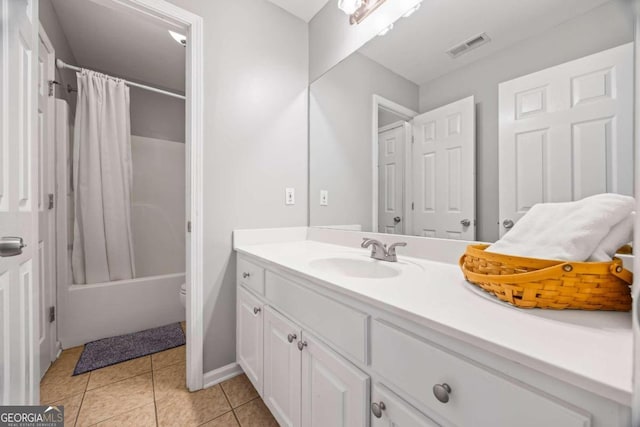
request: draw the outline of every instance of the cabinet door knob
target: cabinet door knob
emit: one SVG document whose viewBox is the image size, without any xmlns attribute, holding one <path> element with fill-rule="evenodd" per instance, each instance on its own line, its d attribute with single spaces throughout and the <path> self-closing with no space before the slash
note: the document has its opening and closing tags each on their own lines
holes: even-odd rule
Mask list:
<svg viewBox="0 0 640 427">
<path fill-rule="evenodd" d="M 386 409 L 386 405 L 382 401 L 378 403 L 375 403 L 375 402 L 371 404 L 371 410 L 373 414 L 376 418 L 381 418 L 382 416 L 382 412 Z"/>
<path fill-rule="evenodd" d="M 301 351 L 308 345 L 306 341 L 299 341 L 297 344 L 298 349 Z"/>
<path fill-rule="evenodd" d="M 289 343 L 292 343 L 297 337 L 297 335 L 295 334 L 288 334 L 287 338 Z"/>
<path fill-rule="evenodd" d="M 243 272 L 242 277 L 246 279 L 250 277 L 250 273 L 246 272 Z"/>
<path fill-rule="evenodd" d="M 468 219 L 464 219 L 460 221 L 460 224 L 464 227 L 469 227 L 471 225 L 471 221 Z"/>
<path fill-rule="evenodd" d="M 445 383 L 441 384 L 437 384 L 433 386 L 433 392 L 438 401 L 442 403 L 447 403 L 449 400 L 449 395 L 452 390 L 451 388 L 448 384 Z"/>
<path fill-rule="evenodd" d="M 261 312 L 261 308 L 258 307 L 254 307 L 253 311 L 255 315 L 256 315 Z"/>
</svg>

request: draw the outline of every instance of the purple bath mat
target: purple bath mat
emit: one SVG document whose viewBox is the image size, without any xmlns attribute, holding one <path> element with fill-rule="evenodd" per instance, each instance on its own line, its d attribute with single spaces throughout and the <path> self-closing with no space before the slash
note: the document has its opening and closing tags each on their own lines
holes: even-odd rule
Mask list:
<svg viewBox="0 0 640 427">
<path fill-rule="evenodd" d="M 176 323 L 134 333 L 98 340 L 85 344 L 83 351 L 72 375 L 77 375 L 129 360 L 177 347 L 185 344 L 185 336 L 180 324 Z"/>
</svg>

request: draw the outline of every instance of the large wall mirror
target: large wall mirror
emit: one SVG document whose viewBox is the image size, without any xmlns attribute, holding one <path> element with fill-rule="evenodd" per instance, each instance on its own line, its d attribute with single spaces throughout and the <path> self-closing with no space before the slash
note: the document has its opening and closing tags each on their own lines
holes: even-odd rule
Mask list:
<svg viewBox="0 0 640 427">
<path fill-rule="evenodd" d="M 575 200 L 604 191 L 633 195 L 634 34 L 635 14 L 630 0 L 457 0 L 428 0 L 414 13 L 396 22 L 394 28 L 372 40 L 310 85 L 310 225 L 453 239 L 496 241 L 535 203 Z"/>
</svg>

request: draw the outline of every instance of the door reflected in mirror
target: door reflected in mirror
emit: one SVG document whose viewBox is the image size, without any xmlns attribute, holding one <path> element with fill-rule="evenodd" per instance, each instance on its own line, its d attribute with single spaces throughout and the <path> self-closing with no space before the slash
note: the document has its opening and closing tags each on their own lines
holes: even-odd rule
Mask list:
<svg viewBox="0 0 640 427">
<path fill-rule="evenodd" d="M 535 203 L 570 201 L 605 192 L 633 195 L 633 141 L 634 35 L 635 13 L 630 2 L 622 0 L 519 1 L 495 0 L 489 9 L 484 2 L 468 0 L 456 2 L 425 2 L 417 12 L 395 23 L 393 30 L 384 36 L 375 38 L 310 85 L 310 225 L 452 239 L 494 241 L 503 236 Z"/>
</svg>

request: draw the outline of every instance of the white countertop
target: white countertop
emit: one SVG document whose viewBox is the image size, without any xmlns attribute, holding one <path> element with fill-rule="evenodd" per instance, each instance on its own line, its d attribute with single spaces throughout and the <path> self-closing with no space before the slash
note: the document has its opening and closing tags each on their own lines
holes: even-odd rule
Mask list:
<svg viewBox="0 0 640 427">
<path fill-rule="evenodd" d="M 402 267 L 403 273 L 397 277 L 378 279 L 345 277 L 310 265 L 310 260 L 340 257 L 368 259 L 369 251 L 310 240 L 300 240 L 288 242 L 253 244 L 240 244 L 235 247 L 238 252 L 275 264 L 282 269 L 305 277 L 319 285 L 350 296 L 394 314 L 436 330 L 615 401 L 630 407 L 632 396 L 632 354 L 633 338 L 630 313 L 572 311 L 522 310 L 494 300 L 466 282 L 457 265 L 401 256 L 395 268 Z"/>
</svg>

